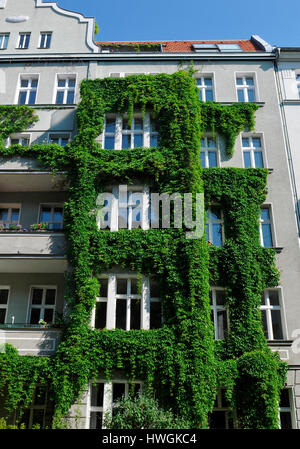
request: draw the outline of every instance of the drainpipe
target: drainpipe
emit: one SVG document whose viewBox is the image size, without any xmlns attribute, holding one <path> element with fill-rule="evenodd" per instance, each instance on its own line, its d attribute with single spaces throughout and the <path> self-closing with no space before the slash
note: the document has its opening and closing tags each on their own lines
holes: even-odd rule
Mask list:
<svg viewBox="0 0 300 449">
<path fill-rule="evenodd" d="M 280 111 L 282 120 L 284 137 L 288 160 L 289 169 L 291 180 L 292 191 L 295 208 L 296 218 L 298 230 L 298 237 L 300 237 L 300 208 L 297 191 L 295 176 L 294 167 L 292 157 L 291 148 L 288 130 L 287 123 L 286 115 L 284 106 L 283 97 L 279 75 L 278 64 L 277 62 L 279 58 L 280 53 L 280 49 L 277 47 L 277 57 L 275 61 L 274 59 L 274 64 L 275 76 L 279 98 Z"/>
</svg>

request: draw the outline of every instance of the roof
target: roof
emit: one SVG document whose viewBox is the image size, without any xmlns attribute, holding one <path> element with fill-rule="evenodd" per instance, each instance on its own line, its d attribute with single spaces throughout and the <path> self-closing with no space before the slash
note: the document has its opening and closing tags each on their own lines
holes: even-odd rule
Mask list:
<svg viewBox="0 0 300 449">
<path fill-rule="evenodd" d="M 147 45 L 162 45 L 162 52 L 167 53 L 171 53 L 194 52 L 193 44 L 205 44 L 209 43 L 218 44 L 226 43 L 231 44 L 239 44 L 242 50 L 246 52 L 260 52 L 262 49 L 255 45 L 252 41 L 248 40 L 191 40 L 187 41 L 123 41 L 97 42 L 96 44 L 100 46 L 106 46 L 106 47 L 118 45 L 118 46 L 122 46 Z"/>
</svg>

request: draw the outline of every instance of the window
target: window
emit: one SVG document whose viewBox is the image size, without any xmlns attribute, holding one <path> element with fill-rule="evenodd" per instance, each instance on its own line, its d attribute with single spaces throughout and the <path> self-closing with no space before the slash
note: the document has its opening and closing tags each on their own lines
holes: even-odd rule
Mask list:
<svg viewBox="0 0 300 449">
<path fill-rule="evenodd" d="M 209 416 L 209 429 L 233 429 L 234 427 L 233 413 L 228 404 L 225 393 L 227 389 L 223 388 L 219 388 L 212 413 Z"/>
<path fill-rule="evenodd" d="M 273 247 L 273 241 L 272 228 L 271 215 L 270 208 L 269 206 L 265 206 L 261 208 L 260 229 L 260 233 L 261 245 L 265 247 Z"/>
<path fill-rule="evenodd" d="M 201 140 L 201 148 L 200 155 L 201 167 L 204 168 L 218 167 L 217 150 L 217 146 L 216 139 L 212 137 L 203 137 Z"/>
<path fill-rule="evenodd" d="M 264 167 L 262 146 L 260 137 L 256 137 L 242 137 L 242 146 L 243 152 L 244 168 L 262 168 Z"/>
<path fill-rule="evenodd" d="M 56 104 L 74 104 L 75 99 L 75 95 L 76 77 L 73 75 L 58 75 L 57 81 L 56 98 Z"/>
<path fill-rule="evenodd" d="M 0 50 L 4 50 L 7 49 L 9 38 L 9 34 L 2 34 L 1 32 L 0 37 Z"/>
<path fill-rule="evenodd" d="M 281 308 L 279 294 L 279 290 L 271 289 L 267 289 L 262 294 L 261 305 L 260 307 L 262 315 L 262 323 L 265 336 L 268 340 L 276 340 L 283 339 L 283 333 L 281 313 Z"/>
<path fill-rule="evenodd" d="M 19 39 L 17 48 L 22 49 L 28 49 L 30 41 L 31 33 L 20 33 L 19 35 Z"/>
<path fill-rule="evenodd" d="M 64 147 L 65 146 L 69 143 L 70 139 L 70 135 L 69 133 L 67 134 L 49 134 L 49 143 L 52 144 L 57 144 Z"/>
<path fill-rule="evenodd" d="M 28 317 L 29 324 L 39 324 L 39 321 L 42 320 L 49 324 L 50 323 L 54 323 L 55 317 L 56 291 L 56 287 L 51 287 L 37 286 L 31 288 L 30 296 L 30 300 L 29 319 Z"/>
<path fill-rule="evenodd" d="M 199 90 L 200 100 L 203 101 L 214 101 L 213 88 L 213 81 L 212 77 L 206 77 L 202 76 L 204 77 L 197 78 L 196 82 Z"/>
<path fill-rule="evenodd" d="M 220 207 L 216 206 L 213 206 L 208 209 L 207 213 L 206 232 L 206 237 L 207 241 L 217 246 L 223 246 L 223 222 L 222 213 Z"/>
<path fill-rule="evenodd" d="M 149 113 L 146 113 L 144 119 L 140 116 L 135 114 L 130 124 L 128 118 L 123 117 L 119 114 L 115 115 L 110 115 L 106 116 L 103 143 L 103 148 L 108 149 L 114 149 L 118 150 L 125 149 L 131 149 L 139 147 L 156 147 L 158 144 L 158 132 L 157 125 Z"/>
<path fill-rule="evenodd" d="M 52 34 L 52 32 L 41 32 L 40 37 L 40 41 L 39 48 L 44 49 L 49 49 L 51 44 Z"/>
<path fill-rule="evenodd" d="M 218 46 L 218 47 L 221 52 L 241 52 L 243 51 L 239 44 L 235 43 L 221 43 L 216 45 Z"/>
<path fill-rule="evenodd" d="M 19 411 L 16 412 L 15 417 L 15 422 L 18 424 L 25 424 L 25 429 L 31 429 L 37 426 L 41 429 L 46 428 L 51 428 L 53 413 L 54 408 L 52 403 L 48 399 L 48 393 L 45 387 L 37 386 L 35 390 L 32 404 L 24 410 L 24 414 L 21 416 L 19 415 Z"/>
<path fill-rule="evenodd" d="M 36 102 L 37 91 L 38 85 L 38 77 L 31 77 L 21 76 L 20 81 L 19 93 L 18 100 L 18 104 L 22 105 L 27 104 L 35 104 Z"/>
<path fill-rule="evenodd" d="M 9 287 L 4 286 L 0 286 L 0 325 L 3 324 L 5 324 L 6 320 L 6 316 L 8 304 L 9 294 Z"/>
<path fill-rule="evenodd" d="M 295 428 L 295 417 L 293 405 L 293 392 L 292 388 L 285 388 L 281 390 L 279 408 L 280 424 L 280 428 L 283 429 L 290 429 Z"/>
<path fill-rule="evenodd" d="M 241 102 L 255 102 L 256 100 L 255 89 L 254 80 L 253 76 L 237 76 L 236 81 L 237 91 L 238 101 Z"/>
<path fill-rule="evenodd" d="M 198 52 L 239 52 L 243 51 L 242 49 L 238 43 L 213 43 L 209 42 L 211 43 L 196 43 L 192 44 L 195 51 Z"/>
<path fill-rule="evenodd" d="M 101 208 L 102 204 L 99 205 L 100 208 L 98 214 L 98 227 L 102 229 L 108 228 L 112 231 L 116 231 L 122 228 L 125 229 L 130 229 L 141 228 L 145 230 L 149 229 L 149 191 L 148 187 L 128 186 L 120 186 L 111 188 L 111 193 L 107 193 L 103 208 Z"/>
<path fill-rule="evenodd" d="M 59 230 L 63 229 L 63 206 L 58 204 L 56 205 L 46 204 L 40 206 L 39 223 L 47 223 L 48 225 L 48 230 Z"/>
<path fill-rule="evenodd" d="M 215 330 L 215 339 L 224 339 L 228 332 L 228 323 L 227 310 L 225 306 L 225 290 L 221 289 L 214 289 L 216 288 L 210 290 L 210 303 L 212 311 L 211 315 Z"/>
<path fill-rule="evenodd" d="M 137 381 L 129 382 L 122 380 L 116 380 L 112 382 L 105 382 L 100 380 L 90 385 L 89 391 L 89 397 L 90 406 L 89 423 L 88 427 L 92 429 L 99 429 L 103 428 L 103 421 L 106 414 L 111 415 L 112 414 L 117 402 L 125 396 L 131 395 L 135 396 L 142 390 L 142 383 Z"/>
<path fill-rule="evenodd" d="M 296 74 L 296 80 L 297 86 L 298 96 L 300 99 L 300 74 Z"/>
<path fill-rule="evenodd" d="M 157 283 L 154 280 L 143 277 L 141 285 L 141 292 L 138 288 L 138 278 L 134 275 L 120 275 L 111 274 L 100 278 L 100 296 L 97 301 L 93 319 L 95 329 L 101 329 L 105 328 L 112 329 L 116 328 L 125 330 L 138 329 L 151 329 L 160 328 L 162 324 L 162 310 L 158 287 Z"/>
<path fill-rule="evenodd" d="M 0 223 L 2 226 L 12 224 L 17 224 L 19 223 L 20 213 L 20 204 L 0 204 Z"/>
</svg>

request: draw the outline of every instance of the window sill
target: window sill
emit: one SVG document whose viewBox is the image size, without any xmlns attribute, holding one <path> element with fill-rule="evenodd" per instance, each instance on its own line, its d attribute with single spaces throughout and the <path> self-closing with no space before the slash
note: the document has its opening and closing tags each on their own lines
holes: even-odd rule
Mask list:
<svg viewBox="0 0 300 449">
<path fill-rule="evenodd" d="M 268 345 L 271 346 L 277 346 L 290 347 L 292 344 L 294 340 L 289 340 L 281 339 L 279 340 L 267 340 Z"/>
<path fill-rule="evenodd" d="M 64 235 L 64 231 L 63 229 L 61 230 L 37 230 L 36 231 L 30 230 L 19 230 L 21 231 L 16 230 L 0 231 L 0 235 L 5 235 L 16 234 L 23 235 L 42 234 L 47 234 Z"/>
<path fill-rule="evenodd" d="M 285 105 L 300 105 L 300 98 L 298 99 L 287 99 L 283 100 L 282 104 Z"/>
<path fill-rule="evenodd" d="M 259 106 L 259 107 L 263 107 L 265 104 L 265 102 L 243 102 L 234 101 L 230 102 L 219 102 L 220 104 L 225 105 L 242 104 L 255 104 Z M 215 101 L 214 103 L 219 103 Z"/>
<path fill-rule="evenodd" d="M 51 325 L 49 324 L 45 325 L 33 324 L 21 323 L 17 323 L 15 324 L 0 324 L 0 329 L 18 330 L 22 330 L 26 329 L 30 330 L 34 330 L 51 329 L 51 330 L 58 329 L 62 329 L 62 326 L 58 325 Z"/>
<path fill-rule="evenodd" d="M 77 106 L 77 104 L 73 103 L 75 104 L 31 104 L 33 105 L 28 104 L 27 106 L 37 109 L 75 109 Z"/>
</svg>

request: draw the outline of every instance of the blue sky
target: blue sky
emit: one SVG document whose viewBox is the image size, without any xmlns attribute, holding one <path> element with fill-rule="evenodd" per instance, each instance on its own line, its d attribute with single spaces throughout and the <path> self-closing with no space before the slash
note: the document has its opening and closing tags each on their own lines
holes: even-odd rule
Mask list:
<svg viewBox="0 0 300 449">
<path fill-rule="evenodd" d="M 130 40 L 191 40 L 214 39 L 247 39 L 253 34 L 258 34 L 273 45 L 284 46 L 300 46 L 300 2 L 296 0 L 254 0 L 245 2 L 240 0 L 112 0 L 58 0 L 58 4 L 62 7 L 80 12 L 87 16 L 96 17 L 100 30 L 97 38 L 104 41 L 115 40 L 123 41 Z"/>
</svg>

